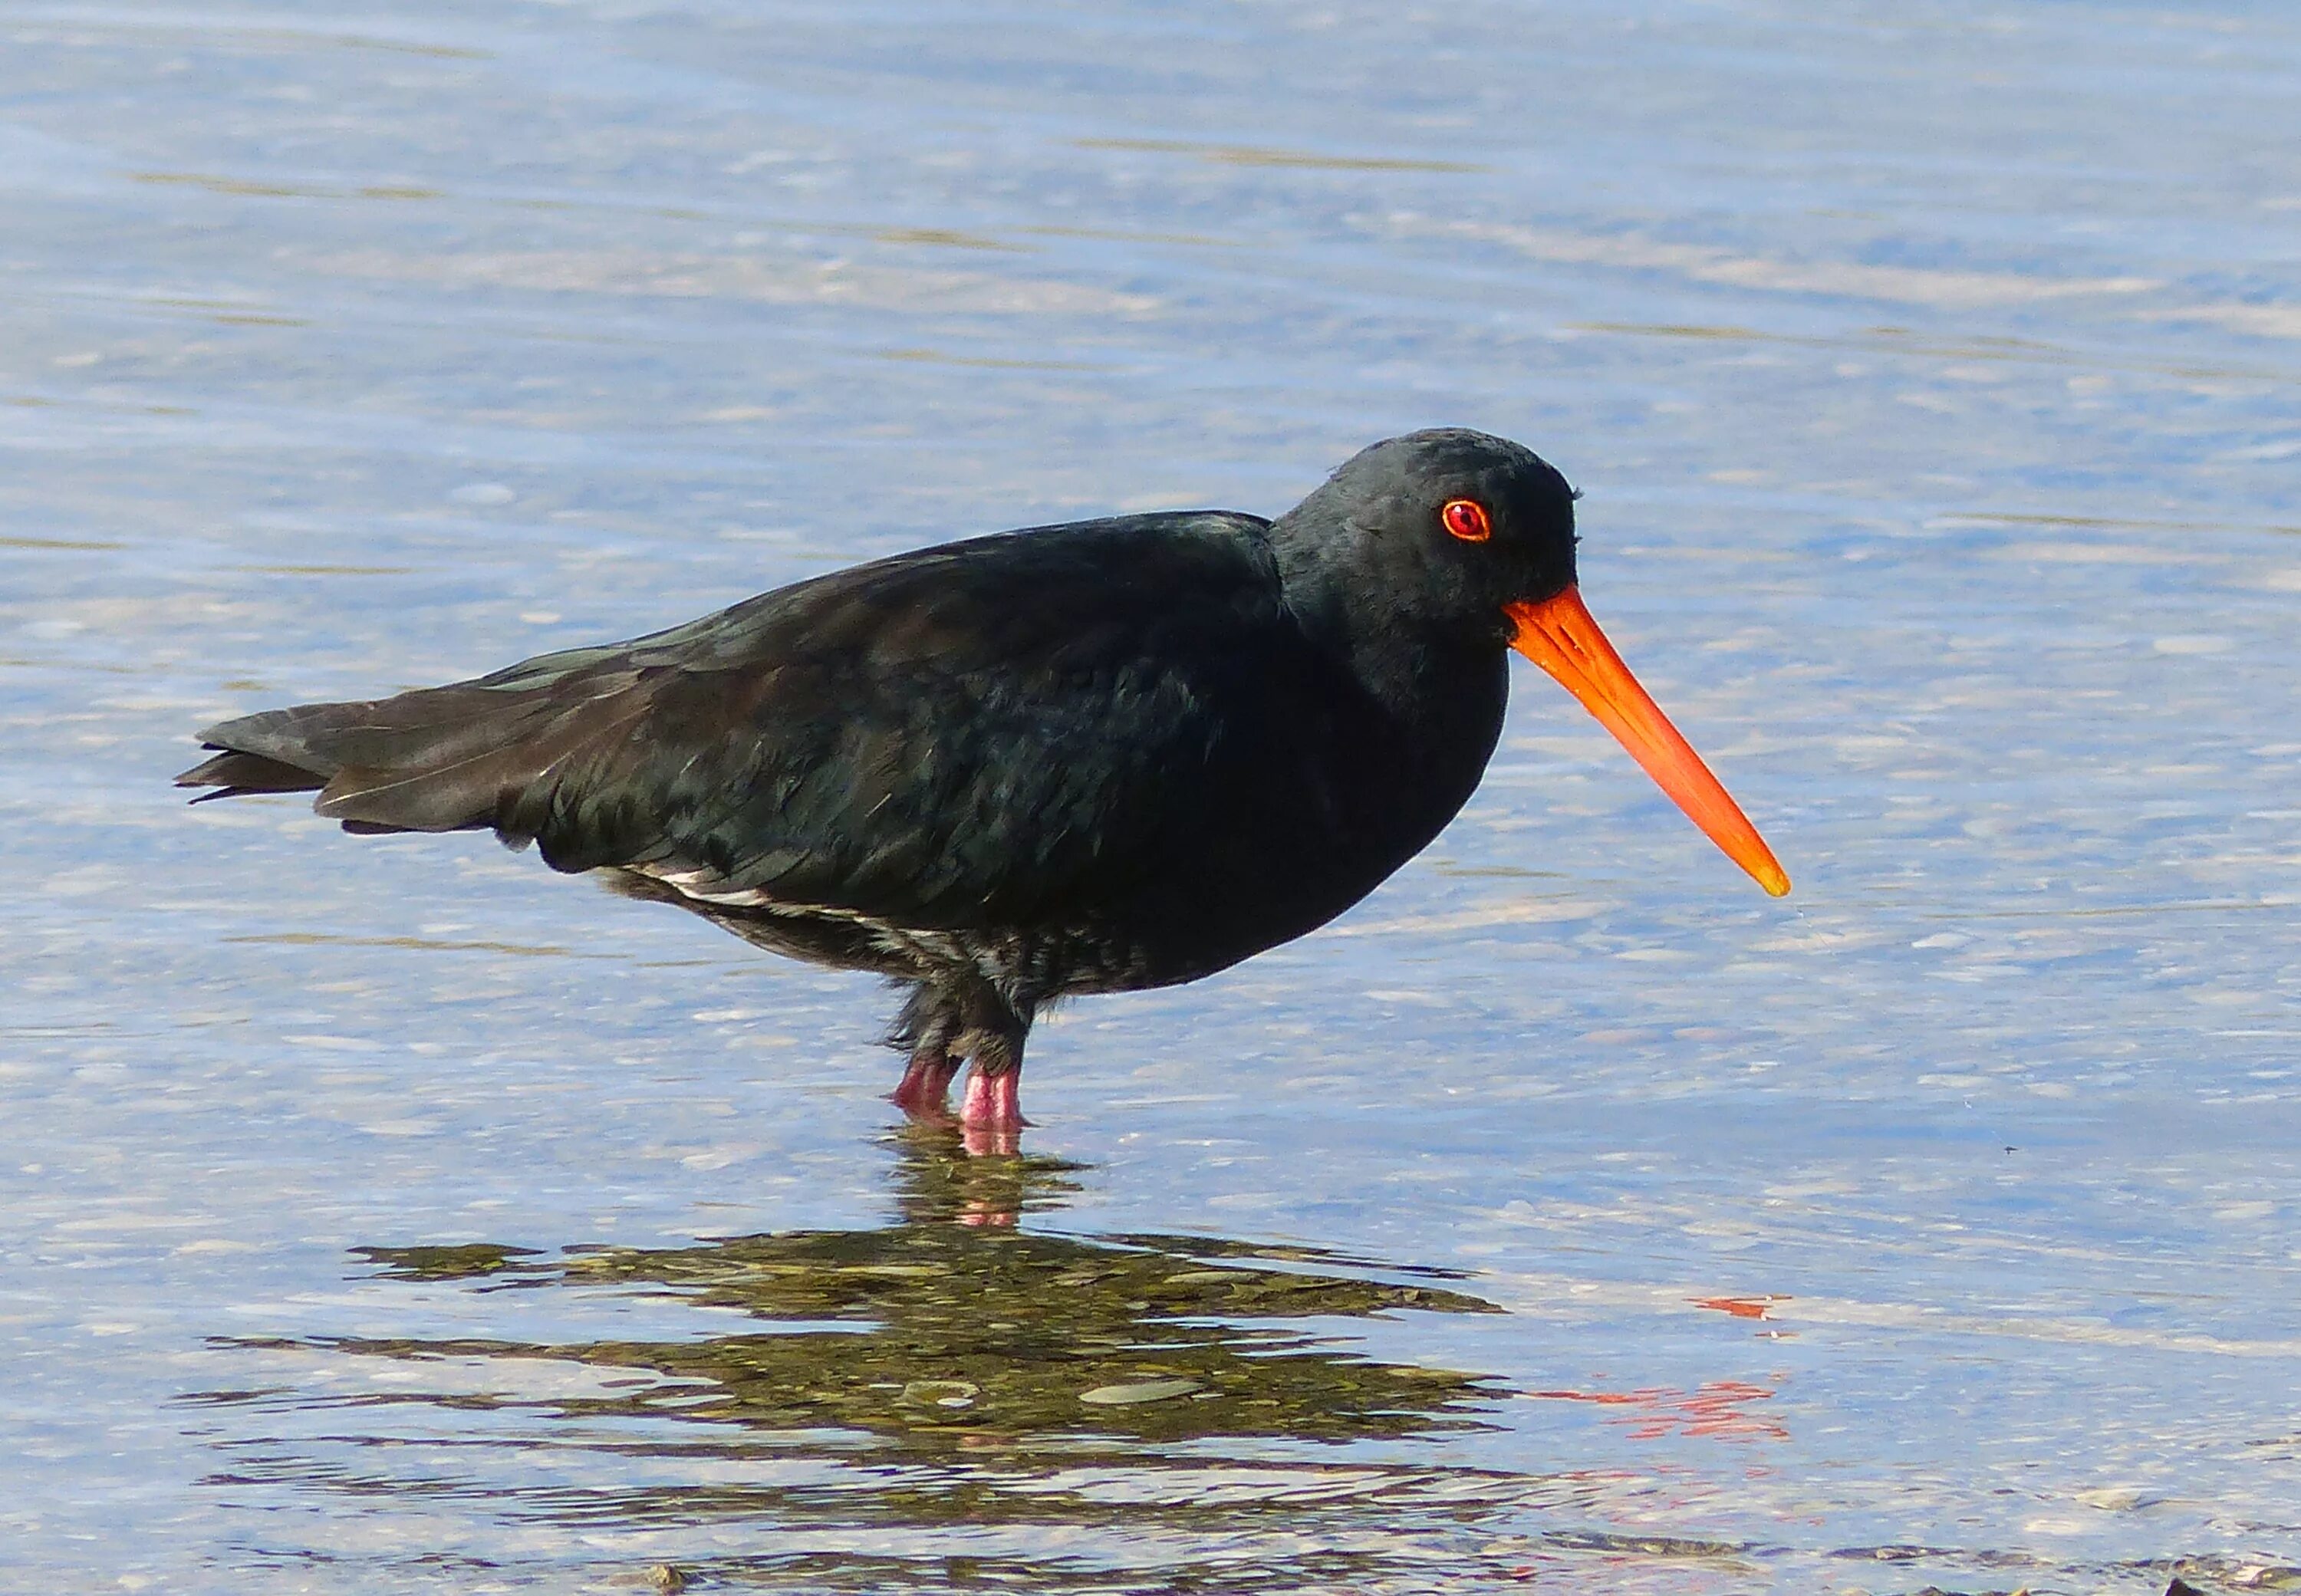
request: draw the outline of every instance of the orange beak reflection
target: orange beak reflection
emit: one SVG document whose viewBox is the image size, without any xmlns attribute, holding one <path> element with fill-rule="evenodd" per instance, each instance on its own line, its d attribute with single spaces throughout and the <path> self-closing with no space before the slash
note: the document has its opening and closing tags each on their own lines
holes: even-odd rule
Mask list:
<svg viewBox="0 0 2301 1596">
<path fill-rule="evenodd" d="M 1779 898 L 1790 890 L 1789 880 L 1755 827 L 1625 665 L 1572 586 L 1539 604 L 1511 604 L 1505 607 L 1516 628 L 1510 645 L 1557 680 L 1617 738 L 1643 768 L 1696 825 L 1770 894 Z"/>
</svg>

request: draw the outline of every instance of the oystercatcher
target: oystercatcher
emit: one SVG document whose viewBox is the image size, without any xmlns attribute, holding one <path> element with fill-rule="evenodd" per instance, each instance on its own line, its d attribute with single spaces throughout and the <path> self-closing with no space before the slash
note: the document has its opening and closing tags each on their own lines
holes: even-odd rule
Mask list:
<svg viewBox="0 0 2301 1596">
<path fill-rule="evenodd" d="M 224 722 L 199 734 L 214 756 L 177 779 L 208 798 L 317 790 L 316 811 L 360 833 L 488 829 L 563 872 L 607 871 L 623 890 L 682 906 L 777 954 L 887 975 L 908 993 L 889 1037 L 909 1058 L 894 1100 L 917 1117 L 943 1115 L 949 1084 L 971 1060 L 960 1122 L 1012 1146 L 1025 1040 L 1037 1012 L 1062 997 L 1187 982 L 1315 929 L 1357 902 L 1439 833 L 1477 787 L 1503 724 L 1509 648 L 1532 658 L 1594 713 L 1694 822 L 1773 895 L 1789 882 L 1751 823 L 1624 666 L 1577 596 L 1572 489 L 1554 468 L 1517 443 L 1467 430 L 1438 429 L 1374 444 L 1276 521 L 1217 510 L 1125 515 L 983 537 L 886 558 L 795 584 L 635 641 L 545 655 L 474 680 L 371 701 L 298 706 Z"/>
</svg>

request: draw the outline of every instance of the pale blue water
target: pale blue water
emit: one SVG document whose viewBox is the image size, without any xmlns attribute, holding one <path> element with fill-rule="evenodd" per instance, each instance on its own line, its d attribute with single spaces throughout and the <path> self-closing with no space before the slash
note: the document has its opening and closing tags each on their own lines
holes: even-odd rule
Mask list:
<svg viewBox="0 0 2301 1596">
<path fill-rule="evenodd" d="M 773 1590 L 1954 1592 L 2245 1592 L 2301 1584 L 2301 18 L 2278 5 L 1059 6 L 718 6 L 682 3 L 319 9 L 0 4 L 0 1583 L 45 1591 L 647 1590 L 651 1581 Z M 1485 789 L 1432 851 L 1336 927 L 1209 983 L 1067 1010 L 1034 1043 L 1025 1166 L 979 1167 L 892 1133 L 874 986 L 761 958 L 699 921 L 615 898 L 473 837 L 356 842 L 287 799 L 185 810 L 166 785 L 206 721 L 275 703 L 409 687 L 665 623 L 831 564 L 958 534 L 1131 507 L 1284 508 L 1365 441 L 1437 422 L 1520 437 L 1583 487 L 1585 591 L 1630 659 L 1770 834 L 1799 890 L 1770 902 L 1686 826 L 1594 725 L 1529 669 Z"/>
</svg>

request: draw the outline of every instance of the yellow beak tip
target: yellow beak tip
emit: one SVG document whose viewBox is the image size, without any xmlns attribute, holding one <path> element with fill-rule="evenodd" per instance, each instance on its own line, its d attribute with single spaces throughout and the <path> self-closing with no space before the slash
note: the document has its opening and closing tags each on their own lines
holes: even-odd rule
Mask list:
<svg viewBox="0 0 2301 1596">
<path fill-rule="evenodd" d="M 1778 865 L 1770 865 L 1753 873 L 1761 886 L 1770 896 L 1777 898 L 1786 896 L 1791 891 L 1791 883 L 1786 874 Z"/>
</svg>

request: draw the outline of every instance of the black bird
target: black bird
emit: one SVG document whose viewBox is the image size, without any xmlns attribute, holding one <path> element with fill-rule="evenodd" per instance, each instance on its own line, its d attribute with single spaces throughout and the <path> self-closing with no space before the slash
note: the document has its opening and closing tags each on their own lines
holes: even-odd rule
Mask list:
<svg viewBox="0 0 2301 1596">
<path fill-rule="evenodd" d="M 1374 444 L 1277 521 L 1217 510 L 1128 515 L 983 537 L 887 558 L 800 582 L 632 642 L 549 654 L 471 681 L 372 701 L 295 706 L 225 722 L 200 734 L 215 756 L 177 779 L 213 798 L 317 789 L 316 810 L 359 833 L 490 829 L 563 872 L 608 871 L 627 891 L 682 905 L 770 951 L 886 975 L 908 992 L 889 1037 L 910 1059 L 894 1099 L 914 1116 L 939 1116 L 957 1070 L 972 1060 L 961 1123 L 1012 1143 L 1025 1035 L 1043 1006 L 1075 994 L 1159 987 L 1202 977 L 1321 925 L 1358 901 L 1440 832 L 1478 784 L 1504 720 L 1508 648 L 1532 657 L 1591 709 L 1690 816 L 1773 895 L 1789 882 L 1748 820 L 1622 664 L 1577 594 L 1573 492 L 1558 471 L 1517 443 L 1450 429 Z"/>
</svg>

